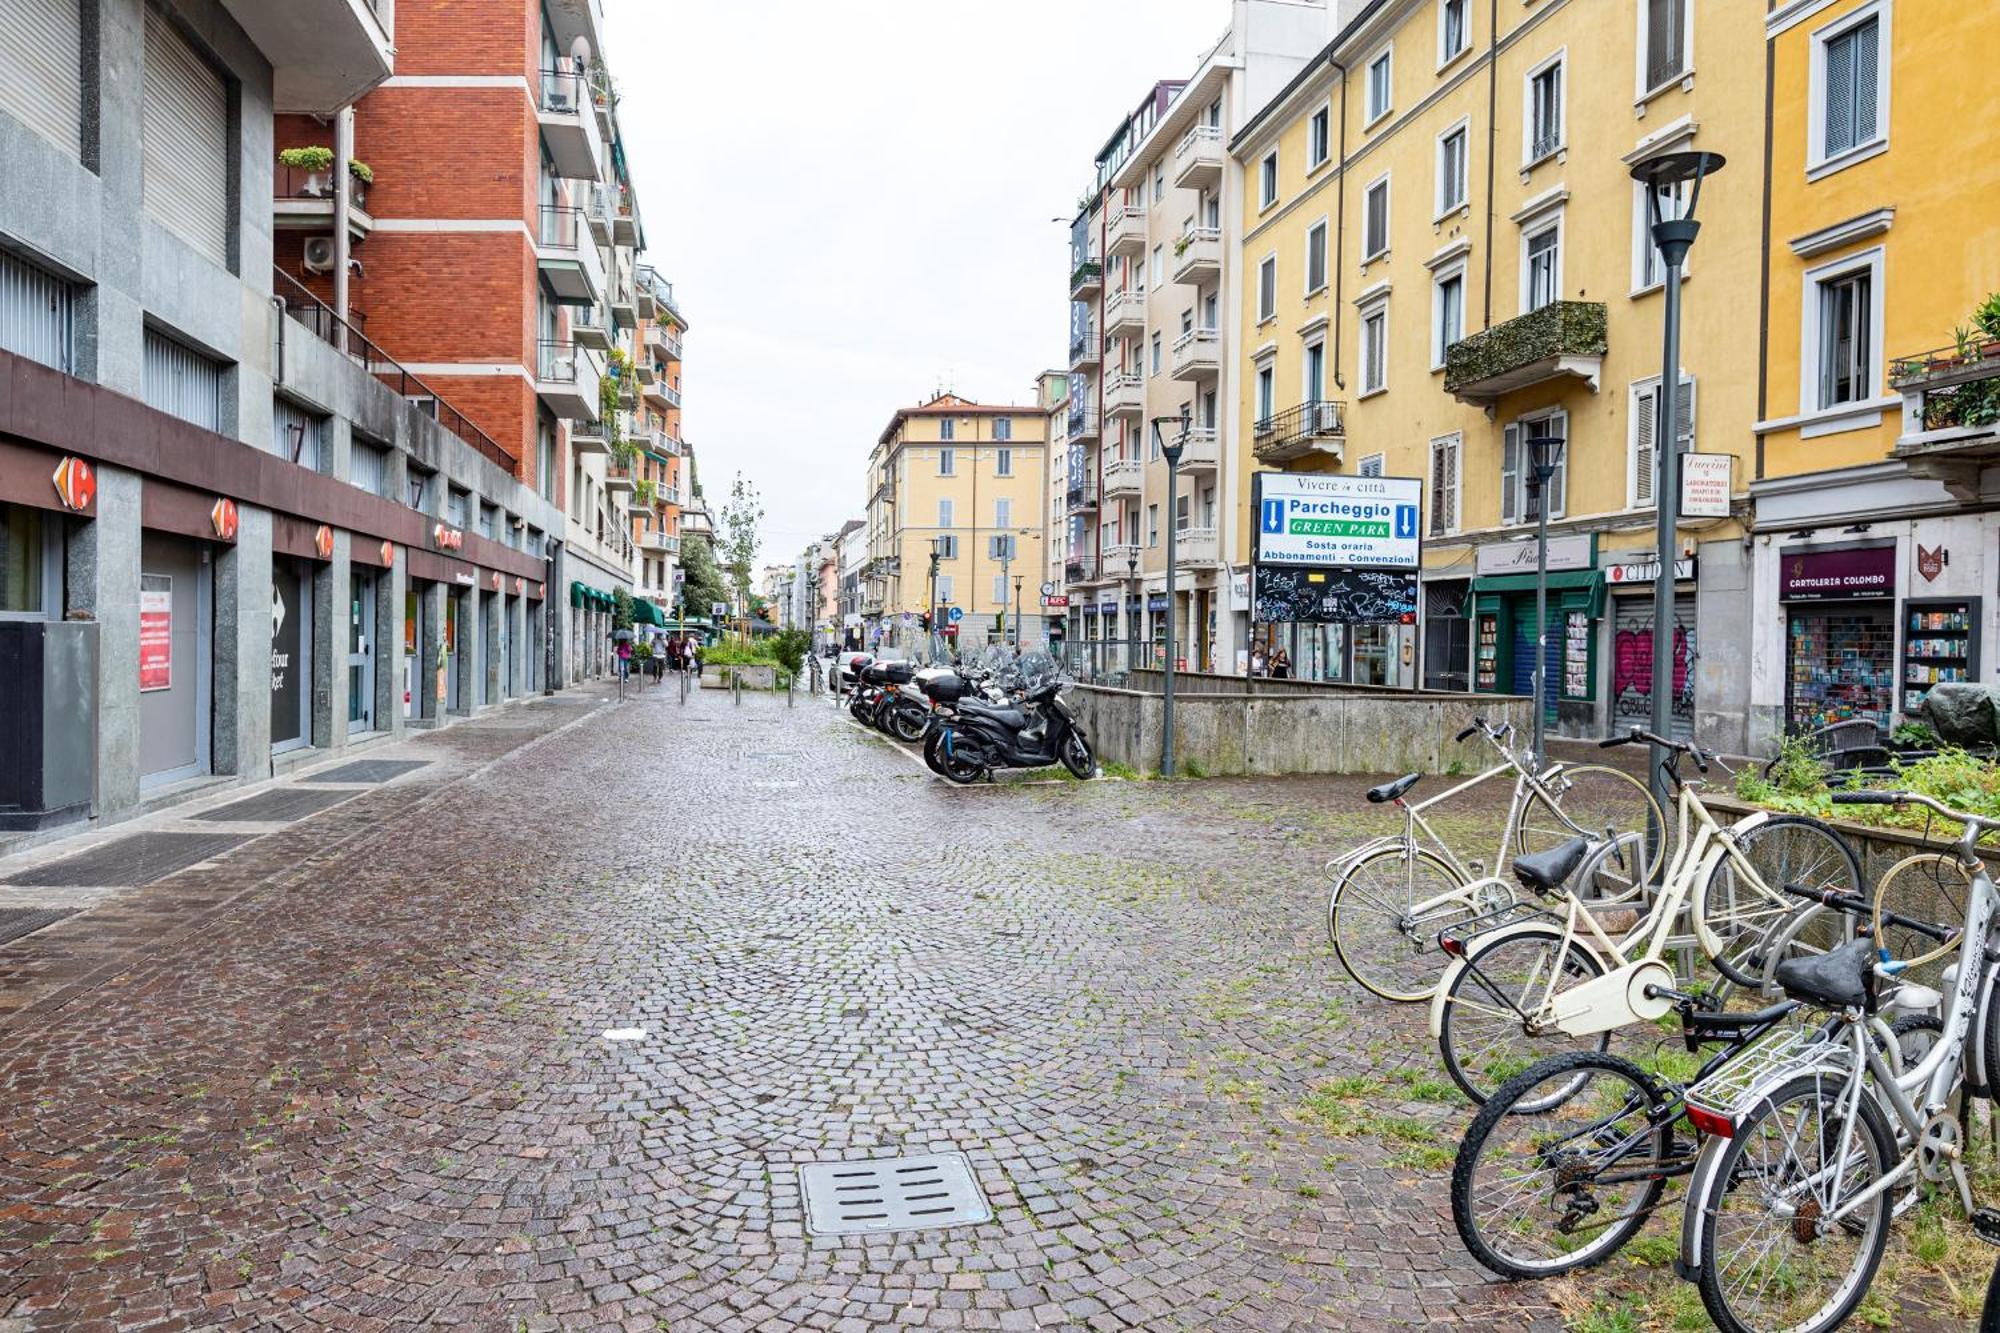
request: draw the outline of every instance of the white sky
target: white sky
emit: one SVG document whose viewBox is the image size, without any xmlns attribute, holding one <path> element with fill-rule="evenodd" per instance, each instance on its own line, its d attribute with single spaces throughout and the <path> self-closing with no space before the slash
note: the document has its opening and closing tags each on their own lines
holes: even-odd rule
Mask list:
<svg viewBox="0 0 2000 1333">
<path fill-rule="evenodd" d="M 1034 375 L 1067 362 L 1068 219 L 1091 176 L 1094 154 L 1154 81 L 1188 77 L 1229 24 L 1230 0 L 607 0 L 608 59 L 621 91 L 620 122 L 653 264 L 670 280 L 692 328 L 686 340 L 684 435 L 695 444 L 705 496 L 718 511 L 738 470 L 760 486 L 766 511 L 762 559 L 793 560 L 809 541 L 863 514 L 866 454 L 893 411 L 946 386 L 980 402 L 1031 402 Z"/>
</svg>

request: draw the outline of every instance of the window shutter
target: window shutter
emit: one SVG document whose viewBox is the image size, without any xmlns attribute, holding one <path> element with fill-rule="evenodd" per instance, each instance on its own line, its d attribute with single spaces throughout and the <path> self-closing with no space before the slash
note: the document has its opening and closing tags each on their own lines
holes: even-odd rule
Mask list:
<svg viewBox="0 0 2000 1333">
<path fill-rule="evenodd" d="M 208 358 L 149 328 L 146 332 L 143 353 L 142 384 L 144 400 L 151 406 L 212 431 L 221 430 L 222 368 Z"/>
<path fill-rule="evenodd" d="M 66 373 L 72 370 L 73 323 L 73 292 L 69 282 L 0 250 L 0 347 Z"/>
<path fill-rule="evenodd" d="M 1633 469 L 1633 504 L 1639 507 L 1653 505 L 1657 472 L 1655 452 L 1657 387 L 1650 387 L 1645 391 L 1634 395 L 1633 411 L 1635 415 Z"/>
<path fill-rule="evenodd" d="M 1566 513 L 1566 481 L 1569 451 L 1566 447 L 1546 489 L 1546 501 L 1549 507 L 1548 511 L 1551 519 L 1560 518 Z M 1544 433 L 1567 438 L 1567 414 L 1559 414 L 1539 424 L 1539 429 Z"/>
<path fill-rule="evenodd" d="M 142 173 L 144 210 L 197 250 L 220 264 L 228 263 L 230 181 L 227 89 L 222 79 L 168 20 L 152 8 L 146 9 Z"/>
<path fill-rule="evenodd" d="M 1685 379 L 1680 382 L 1677 404 L 1677 429 L 1676 443 L 1677 451 L 1684 454 L 1692 450 L 1694 443 L 1695 401 L 1693 380 Z"/>
<path fill-rule="evenodd" d="M 76 0 L 22 0 L 9 6 L 12 35 L 0 44 L 0 107 L 52 142 L 71 158 L 81 156 L 82 89 L 81 7 Z"/>
<path fill-rule="evenodd" d="M 1510 425 L 1504 428 L 1501 475 L 1502 523 L 1515 523 L 1521 506 L 1519 502 L 1520 480 L 1520 426 Z"/>
<path fill-rule="evenodd" d="M 1854 129 L 1852 143 L 1857 144 L 1871 142 L 1876 136 L 1878 22 L 1872 19 L 1852 31 L 1853 67 Z"/>
<path fill-rule="evenodd" d="M 1857 31 L 1844 34 L 1827 43 L 1824 55 L 1825 69 L 1825 151 L 1830 157 L 1854 146 L 1855 54 Z"/>
</svg>

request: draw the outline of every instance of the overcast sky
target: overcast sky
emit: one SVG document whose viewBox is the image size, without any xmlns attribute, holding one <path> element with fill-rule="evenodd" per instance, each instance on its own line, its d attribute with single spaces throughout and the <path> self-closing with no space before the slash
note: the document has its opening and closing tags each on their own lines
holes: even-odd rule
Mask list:
<svg viewBox="0 0 2000 1333">
<path fill-rule="evenodd" d="M 1098 149 L 1155 80 L 1187 77 L 1229 24 L 1226 0 L 609 0 L 608 58 L 621 91 L 620 119 L 652 261 L 672 283 L 687 319 L 684 422 L 707 498 L 718 511 L 738 470 L 754 480 L 764 496 L 764 560 L 793 560 L 808 541 L 863 513 L 866 454 L 893 411 L 945 387 L 982 402 L 1032 402 L 1033 376 L 1066 361 L 1067 226 Z"/>
</svg>

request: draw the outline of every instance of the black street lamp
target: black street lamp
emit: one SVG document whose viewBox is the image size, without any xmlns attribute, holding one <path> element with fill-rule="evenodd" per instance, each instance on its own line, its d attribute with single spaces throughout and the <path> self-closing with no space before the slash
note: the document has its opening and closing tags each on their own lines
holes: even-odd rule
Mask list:
<svg viewBox="0 0 2000 1333">
<path fill-rule="evenodd" d="M 1531 763 L 1538 768 L 1545 763 L 1546 706 L 1549 696 L 1547 590 L 1547 538 L 1548 518 L 1547 487 L 1559 468 L 1566 441 L 1563 436 L 1540 434 L 1529 437 L 1526 443 L 1530 453 L 1529 487 L 1537 514 L 1537 594 L 1536 611 L 1537 623 Z"/>
<path fill-rule="evenodd" d="M 940 629 L 937 618 L 937 588 L 941 555 L 941 538 L 933 537 L 930 541 L 929 566 L 929 585 L 926 618 L 929 622 L 926 655 L 935 653 Z"/>
<path fill-rule="evenodd" d="M 1657 575 L 1655 580 L 1652 691 L 1652 731 L 1659 737 L 1671 736 L 1674 683 L 1674 578 L 1680 498 L 1679 403 L 1681 312 L 1681 270 L 1700 229 L 1695 214 L 1703 181 L 1726 165 L 1724 157 L 1713 152 L 1687 151 L 1650 156 L 1632 167 L 1631 176 L 1645 187 L 1651 219 L 1651 235 L 1664 266 L 1664 311 L 1663 364 L 1655 433 Z M 1664 769 L 1665 754 L 1656 749 L 1649 758 L 1650 787 L 1663 812 L 1673 799 Z"/>
<path fill-rule="evenodd" d="M 1175 593 L 1177 539 L 1178 466 L 1190 433 L 1190 414 L 1185 410 L 1177 417 L 1154 418 L 1152 422 L 1155 443 L 1169 468 L 1167 565 L 1166 570 L 1166 610 L 1161 777 L 1173 777 L 1174 691 L 1176 651 Z M 1163 425 L 1174 427 L 1177 431 L 1170 442 L 1163 437 Z"/>
<path fill-rule="evenodd" d="M 1128 674 L 1136 668 L 1137 648 L 1137 618 L 1132 611 L 1139 597 L 1137 581 L 1138 548 L 1135 541 L 1127 541 L 1128 582 L 1131 586 L 1123 609 L 1126 627 L 1126 670 Z"/>
</svg>

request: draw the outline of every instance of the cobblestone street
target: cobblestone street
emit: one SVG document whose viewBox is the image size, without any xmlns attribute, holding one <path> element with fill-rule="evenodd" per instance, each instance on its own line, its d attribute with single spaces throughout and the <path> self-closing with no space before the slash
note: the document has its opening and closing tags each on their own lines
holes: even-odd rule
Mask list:
<svg viewBox="0 0 2000 1333">
<path fill-rule="evenodd" d="M 1359 802 L 1360 781 L 1040 784 L 951 789 L 821 700 L 696 694 L 684 708 L 670 687 L 622 704 L 571 695 L 520 706 L 379 753 L 424 766 L 345 787 L 337 805 L 287 824 L 201 818 L 242 792 L 148 823 L 148 832 L 260 835 L 149 885 L 50 887 L 69 848 L 0 863 L 6 902 L 90 907 L 0 951 L 4 981 L 0 1328 L 380 1328 L 426 1322 L 486 1328 L 1344 1328 L 1554 1322 L 1550 1292 L 1493 1285 L 1462 1255 L 1446 1210 L 1449 1157 L 1465 1113 L 1439 1086 L 1420 1010 L 1390 1010 L 1349 983 L 1324 944 L 1322 863 L 1384 817 Z M 994 1217 L 962 1229 L 810 1236 L 796 1170 L 802 1162 L 952 1151 L 968 1154 Z"/>
</svg>

